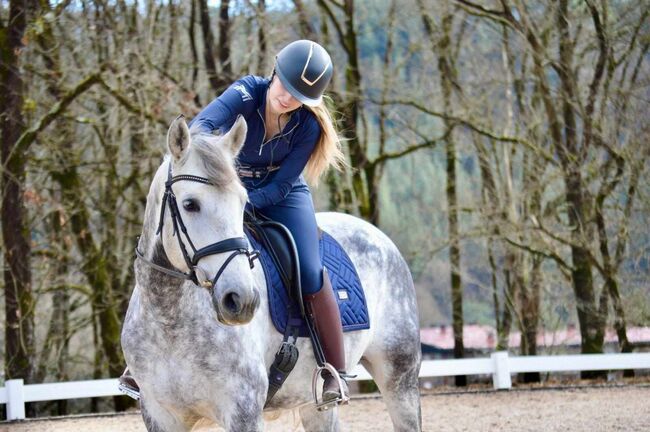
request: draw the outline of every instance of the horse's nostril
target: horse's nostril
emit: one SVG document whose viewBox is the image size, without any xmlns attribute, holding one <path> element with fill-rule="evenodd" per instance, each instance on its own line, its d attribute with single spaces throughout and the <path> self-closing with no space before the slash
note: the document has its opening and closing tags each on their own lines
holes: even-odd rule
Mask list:
<svg viewBox="0 0 650 432">
<path fill-rule="evenodd" d="M 241 308 L 241 302 L 240 297 L 236 292 L 232 292 L 225 295 L 223 300 L 223 304 L 226 309 L 231 313 L 236 314 L 240 312 Z"/>
</svg>

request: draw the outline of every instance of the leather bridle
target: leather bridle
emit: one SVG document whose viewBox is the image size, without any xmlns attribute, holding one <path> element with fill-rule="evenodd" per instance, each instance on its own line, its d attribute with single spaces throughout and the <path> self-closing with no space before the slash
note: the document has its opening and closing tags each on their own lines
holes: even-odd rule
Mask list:
<svg viewBox="0 0 650 432">
<path fill-rule="evenodd" d="M 140 250 L 136 247 L 136 256 L 154 269 L 177 278 L 191 280 L 194 284 L 208 288 L 214 287 L 218 279 L 230 262 L 237 256 L 243 254 L 247 256 L 251 270 L 254 266 L 254 260 L 259 258 L 259 251 L 248 249 L 249 243 L 245 237 L 232 237 L 209 245 L 197 250 L 189 236 L 177 204 L 176 197 L 171 186 L 178 181 L 191 181 L 210 185 L 214 184 L 206 178 L 192 175 L 172 176 L 172 164 L 170 160 L 168 171 L 168 176 L 165 187 L 156 235 L 162 234 L 166 207 L 168 205 L 173 225 L 173 235 L 177 236 L 179 245 L 190 272 L 186 273 L 175 269 L 166 268 L 146 259 Z M 224 253 L 232 252 L 222 265 L 212 280 L 198 280 L 196 271 L 199 260 L 207 256 Z M 191 258 L 186 247 L 181 238 L 182 233 L 193 251 Z"/>
</svg>

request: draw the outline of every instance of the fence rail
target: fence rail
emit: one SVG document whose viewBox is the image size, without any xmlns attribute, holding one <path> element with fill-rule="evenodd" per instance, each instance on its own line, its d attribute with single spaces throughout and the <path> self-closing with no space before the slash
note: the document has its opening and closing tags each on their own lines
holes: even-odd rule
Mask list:
<svg viewBox="0 0 650 432">
<path fill-rule="evenodd" d="M 420 378 L 481 374 L 492 375 L 494 389 L 508 389 L 512 387 L 511 374 L 523 372 L 555 372 L 601 370 L 650 369 L 650 353 L 602 354 L 547 356 L 535 356 L 525 357 L 509 356 L 506 351 L 492 353 L 489 358 L 446 360 L 430 360 L 421 362 Z M 29 402 L 122 395 L 118 390 L 118 379 L 112 379 L 25 385 L 22 379 L 7 380 L 4 387 L 0 387 L 0 404 L 7 404 L 7 420 L 25 419 L 25 403 Z M 350 373 L 358 376 L 353 380 L 368 380 L 372 378 L 360 364 Z"/>
</svg>

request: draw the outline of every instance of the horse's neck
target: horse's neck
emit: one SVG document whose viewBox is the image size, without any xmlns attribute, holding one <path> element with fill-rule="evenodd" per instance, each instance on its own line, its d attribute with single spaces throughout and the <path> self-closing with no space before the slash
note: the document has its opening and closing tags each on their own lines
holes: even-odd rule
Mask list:
<svg viewBox="0 0 650 432">
<path fill-rule="evenodd" d="M 182 312 L 183 305 L 188 301 L 183 297 L 194 294 L 191 289 L 187 289 L 185 285 L 187 281 L 164 273 L 152 267 L 140 259 L 136 259 L 135 266 L 135 276 L 141 295 L 141 306 L 162 319 L 168 318 L 172 320 L 177 319 Z M 138 245 L 140 251 L 148 261 L 166 268 L 172 268 L 157 236 L 148 235 L 143 232 Z"/>
</svg>

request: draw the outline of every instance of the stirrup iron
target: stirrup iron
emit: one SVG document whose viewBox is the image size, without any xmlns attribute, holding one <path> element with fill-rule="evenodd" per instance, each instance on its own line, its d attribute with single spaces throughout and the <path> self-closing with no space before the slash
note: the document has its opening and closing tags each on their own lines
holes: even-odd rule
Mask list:
<svg viewBox="0 0 650 432">
<path fill-rule="evenodd" d="M 137 391 L 126 385 L 122 383 L 119 383 L 118 388 L 119 391 L 127 396 L 131 397 L 137 401 L 140 399 L 140 395 L 139 391 Z"/>
<path fill-rule="evenodd" d="M 344 391 L 346 387 L 339 373 L 334 366 L 326 362 L 321 366 L 319 366 L 315 369 L 312 380 L 312 387 L 314 400 L 318 411 L 327 411 L 329 408 L 340 405 L 348 404 L 350 399 L 348 394 Z M 323 371 L 327 371 L 336 379 L 340 392 L 340 397 L 326 401 L 318 399 L 318 378 Z"/>
</svg>

